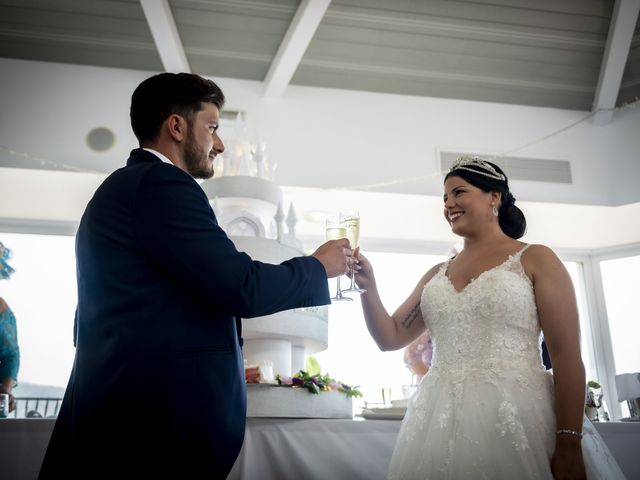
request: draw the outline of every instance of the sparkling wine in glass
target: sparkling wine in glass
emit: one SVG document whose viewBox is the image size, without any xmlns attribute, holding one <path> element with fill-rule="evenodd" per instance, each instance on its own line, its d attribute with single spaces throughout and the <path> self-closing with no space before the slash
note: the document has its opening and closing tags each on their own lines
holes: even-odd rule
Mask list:
<svg viewBox="0 0 640 480">
<path fill-rule="evenodd" d="M 342 222 L 340 216 L 331 216 L 326 219 L 326 240 L 333 240 L 347 238 L 348 229 Z M 332 302 L 348 301 L 352 301 L 353 299 L 347 296 L 343 295 L 340 285 L 340 276 L 336 277 L 337 285 L 337 291 L 334 297 L 331 298 Z"/>
<path fill-rule="evenodd" d="M 360 217 L 359 212 L 350 210 L 341 212 L 340 215 L 342 222 L 345 225 L 347 232 L 346 236 L 350 242 L 352 248 L 354 251 L 359 244 L 360 222 Z M 350 287 L 342 292 L 352 292 L 360 294 L 365 293 L 366 290 L 357 287 L 355 281 L 355 265 L 351 265 L 351 280 Z"/>
</svg>

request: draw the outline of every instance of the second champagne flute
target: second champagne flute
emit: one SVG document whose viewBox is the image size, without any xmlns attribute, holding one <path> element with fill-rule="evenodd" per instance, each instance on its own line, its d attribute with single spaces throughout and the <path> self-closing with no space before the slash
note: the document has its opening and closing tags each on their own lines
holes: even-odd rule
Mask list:
<svg viewBox="0 0 640 480">
<path fill-rule="evenodd" d="M 342 222 L 340 216 L 331 216 L 326 219 L 326 240 L 333 240 L 347 238 L 347 228 Z M 331 298 L 332 302 L 348 301 L 352 301 L 353 299 L 347 296 L 343 295 L 340 286 L 340 276 L 336 277 L 337 283 L 337 291 L 334 297 Z"/>
<path fill-rule="evenodd" d="M 359 212 L 350 210 L 341 212 L 340 215 L 342 222 L 346 228 L 347 232 L 346 236 L 349 240 L 351 245 L 351 249 L 354 250 L 358 247 L 359 243 L 360 217 Z M 352 292 L 360 294 L 365 293 L 366 290 L 357 287 L 355 281 L 355 265 L 351 265 L 351 281 L 348 289 L 343 290 L 343 292 Z"/>
</svg>

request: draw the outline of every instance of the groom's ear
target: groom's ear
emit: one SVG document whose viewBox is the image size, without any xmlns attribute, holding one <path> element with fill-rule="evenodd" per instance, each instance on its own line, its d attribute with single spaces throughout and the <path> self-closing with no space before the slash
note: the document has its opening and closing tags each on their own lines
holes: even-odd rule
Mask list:
<svg viewBox="0 0 640 480">
<path fill-rule="evenodd" d="M 163 125 L 163 127 L 171 138 L 175 141 L 179 143 L 183 142 L 186 137 L 187 133 L 187 123 L 185 119 L 181 116 L 177 114 L 171 114 L 167 119 Z"/>
</svg>

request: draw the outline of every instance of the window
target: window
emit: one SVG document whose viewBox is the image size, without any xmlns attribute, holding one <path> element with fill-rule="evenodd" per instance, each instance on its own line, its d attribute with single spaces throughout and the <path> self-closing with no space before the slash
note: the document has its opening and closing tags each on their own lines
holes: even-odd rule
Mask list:
<svg viewBox="0 0 640 480">
<path fill-rule="evenodd" d="M 73 344 L 73 322 L 77 299 L 74 246 L 74 237 L 65 236 L 16 234 L 2 233 L 0 239 L 13 253 L 11 264 L 16 271 L 9 280 L 2 280 L 0 293 L 15 314 L 21 358 L 18 376 L 18 386 L 15 390 L 16 397 L 35 396 L 62 396 L 72 367 L 75 351 Z"/>
<path fill-rule="evenodd" d="M 73 321 L 77 298 L 75 269 L 74 236 L 0 234 L 0 240 L 15 253 L 11 262 L 16 271 L 10 280 L 0 283 L 0 293 L 7 301 L 16 315 L 21 358 L 17 396 L 61 396 L 67 383 L 75 352 L 73 345 Z M 356 295 L 354 302 L 331 305 L 329 311 L 329 348 L 315 355 L 323 371 L 348 384 L 360 385 L 367 401 L 373 403 L 382 402 L 382 389 L 391 389 L 390 397 L 402 398 L 402 386 L 411 384 L 413 377 L 403 362 L 403 351 L 381 352 L 369 334 L 364 321 L 359 300 Z M 634 312 L 631 303 L 633 298 L 632 281 L 624 281 L 623 272 L 637 270 L 640 265 L 640 257 L 603 262 L 602 267 L 618 373 L 640 370 L 640 355 L 634 344 L 640 336 L 640 322 L 628 312 Z M 445 255 L 369 252 L 367 256 L 373 263 L 382 300 L 390 313 L 398 307 L 429 268 L 445 260 Z M 588 379 L 596 379 L 592 360 L 591 347 L 580 264 L 575 262 L 564 262 L 576 288 L 581 321 L 583 354 Z M 335 293 L 335 279 L 330 282 L 330 292 Z"/>
<path fill-rule="evenodd" d="M 406 368 L 403 359 L 403 350 L 388 352 L 381 352 L 369 334 L 363 317 L 359 299 L 356 294 L 353 302 L 342 302 L 329 306 L 329 320 L 328 349 L 313 356 L 320 362 L 322 373 L 328 373 L 338 380 L 351 385 L 359 385 L 364 395 L 364 400 L 370 403 L 382 403 L 382 389 L 386 389 L 391 398 L 402 398 L 402 385 L 411 385 L 412 377 L 411 372 Z M 368 252 L 364 253 L 373 265 L 380 294 L 387 310 L 390 314 L 406 299 L 422 276 L 434 265 L 445 260 L 445 256 L 414 254 Z M 335 280 L 330 281 L 330 291 L 332 295 L 335 291 Z"/>
<path fill-rule="evenodd" d="M 638 346 L 640 342 L 640 317 L 636 303 L 638 294 L 637 274 L 640 270 L 640 256 L 627 257 L 603 261 L 600 264 L 606 308 L 611 338 L 616 374 L 640 372 L 640 350 Z M 630 415 L 625 401 L 622 405 L 623 416 Z"/>
<path fill-rule="evenodd" d="M 369 334 L 364 321 L 359 300 L 355 298 L 355 302 L 332 304 L 329 311 L 329 344 L 328 349 L 315 355 L 321 365 L 323 373 L 328 372 L 331 376 L 348 384 L 359 384 L 364 395 L 364 400 L 370 403 L 382 403 L 382 389 L 390 389 L 392 398 L 402 398 L 402 386 L 412 384 L 412 375 L 403 363 L 403 349 L 392 352 L 381 352 Z M 406 298 L 426 271 L 434 265 L 445 260 L 446 256 L 371 252 L 366 254 L 374 266 L 378 288 L 387 311 L 391 314 Z M 595 378 L 595 370 L 592 360 L 588 321 L 580 264 L 573 262 L 564 262 L 575 287 L 582 331 L 581 344 L 587 379 Z M 335 281 L 331 281 L 330 288 L 332 295 L 335 291 Z"/>
<path fill-rule="evenodd" d="M 578 309 L 580 323 L 581 347 L 582 358 L 585 368 L 586 381 L 593 380 L 602 381 L 596 373 L 595 362 L 593 354 L 593 347 L 589 317 L 587 308 L 582 268 L 581 263 L 568 261 L 563 263 L 571 278 L 574 287 Z"/>
</svg>

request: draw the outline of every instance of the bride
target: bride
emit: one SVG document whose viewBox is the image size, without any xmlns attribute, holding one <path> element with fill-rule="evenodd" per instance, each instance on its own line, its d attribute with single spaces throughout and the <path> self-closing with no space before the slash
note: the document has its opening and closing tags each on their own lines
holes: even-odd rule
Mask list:
<svg viewBox="0 0 640 480">
<path fill-rule="evenodd" d="M 509 189 L 507 177 L 497 165 L 476 157 L 462 157 L 451 168 L 444 180 L 444 215 L 453 232 L 464 239 L 464 248 L 457 256 L 430 269 L 393 316 L 387 313 L 378 294 L 372 266 L 364 255 L 359 254 L 358 285 L 367 291 L 361 298 L 367 328 L 382 351 L 405 347 L 429 327 L 434 345 L 432 365 L 409 405 L 391 461 L 389 479 L 616 479 L 625 477 L 592 425 L 584 418 L 585 374 L 580 354 L 579 323 L 575 297 L 570 277 L 558 257 L 544 245 L 527 245 L 517 240 L 525 233 L 526 221 Z M 553 375 L 544 371 L 540 355 L 541 330 L 544 334 L 553 365 Z"/>
</svg>

